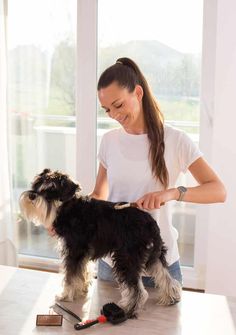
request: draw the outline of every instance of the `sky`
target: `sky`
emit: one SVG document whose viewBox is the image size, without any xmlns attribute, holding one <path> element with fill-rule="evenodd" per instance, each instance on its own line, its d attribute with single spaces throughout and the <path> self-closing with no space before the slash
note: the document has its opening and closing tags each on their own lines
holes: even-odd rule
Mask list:
<svg viewBox="0 0 236 335">
<path fill-rule="evenodd" d="M 98 36 L 99 46 L 102 47 L 127 42 L 131 40 L 156 40 L 165 44 L 181 52 L 200 53 L 202 40 L 202 22 L 203 0 L 98 0 Z M 18 44 L 32 44 L 39 45 L 47 49 L 54 45 L 65 36 L 68 31 L 75 30 L 76 0 L 9 0 L 9 42 L 9 48 L 15 47 Z"/>
<path fill-rule="evenodd" d="M 55 45 L 72 31 L 76 31 L 76 0 L 8 0 L 8 17 L 9 27 L 8 32 L 9 39 L 8 43 L 10 49 L 15 47 L 16 45 L 33 44 L 41 47 L 46 50 L 53 49 Z"/>
<path fill-rule="evenodd" d="M 111 0 L 99 0 L 98 4 L 99 22 L 99 40 L 102 46 L 106 46 L 112 43 L 119 42 L 125 42 L 133 39 L 138 40 L 157 40 L 181 52 L 201 53 L 202 37 L 203 1 L 204 0 L 121 0 L 117 1 Z"/>
</svg>

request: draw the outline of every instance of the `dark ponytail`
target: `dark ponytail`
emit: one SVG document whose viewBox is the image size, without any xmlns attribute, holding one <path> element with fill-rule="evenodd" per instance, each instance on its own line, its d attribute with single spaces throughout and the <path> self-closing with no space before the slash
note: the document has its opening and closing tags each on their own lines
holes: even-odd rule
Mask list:
<svg viewBox="0 0 236 335">
<path fill-rule="evenodd" d="M 150 145 L 149 154 L 152 172 L 155 177 L 160 180 L 164 187 L 168 188 L 168 173 L 165 162 L 164 157 L 165 144 L 164 143 L 164 134 L 163 115 L 160 110 L 157 101 L 153 95 L 149 86 L 144 76 L 135 62 L 128 58 L 119 58 L 116 63 L 105 70 L 100 77 L 97 86 L 98 91 L 102 88 L 104 88 L 115 82 L 121 87 L 127 88 L 129 92 L 133 92 L 136 85 L 140 85 L 143 90 L 142 107 L 143 105 L 144 119 Z"/>
</svg>

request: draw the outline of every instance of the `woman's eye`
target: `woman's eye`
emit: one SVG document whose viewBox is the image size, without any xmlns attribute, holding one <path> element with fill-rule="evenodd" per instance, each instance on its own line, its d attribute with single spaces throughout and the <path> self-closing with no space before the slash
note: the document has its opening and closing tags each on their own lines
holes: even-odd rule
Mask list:
<svg viewBox="0 0 236 335">
<path fill-rule="evenodd" d="M 119 105 L 114 107 L 118 108 L 121 108 L 123 104 L 122 103 Z"/>
</svg>

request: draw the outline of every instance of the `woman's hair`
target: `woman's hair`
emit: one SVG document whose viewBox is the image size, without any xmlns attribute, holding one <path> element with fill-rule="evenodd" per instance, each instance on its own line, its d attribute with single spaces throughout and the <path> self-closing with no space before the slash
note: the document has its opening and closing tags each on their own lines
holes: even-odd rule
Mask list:
<svg viewBox="0 0 236 335">
<path fill-rule="evenodd" d="M 163 115 L 160 110 L 157 102 L 151 91 L 151 90 L 144 76 L 135 62 L 128 58 L 119 58 L 116 63 L 105 70 L 100 76 L 97 87 L 98 91 L 102 88 L 105 88 L 114 82 L 115 82 L 121 87 L 127 88 L 129 92 L 133 92 L 136 85 L 140 85 L 143 90 L 142 104 L 144 113 L 144 120 L 150 145 L 149 154 L 152 172 L 155 177 L 160 180 L 164 187 L 167 188 L 168 184 L 168 173 L 165 162 L 164 157 L 165 144 L 164 143 L 164 136 Z"/>
</svg>

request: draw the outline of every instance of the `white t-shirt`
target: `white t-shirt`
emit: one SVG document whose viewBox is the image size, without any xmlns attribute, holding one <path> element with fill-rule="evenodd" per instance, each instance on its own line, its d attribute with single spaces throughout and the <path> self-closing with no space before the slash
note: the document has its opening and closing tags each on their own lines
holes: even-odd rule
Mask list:
<svg viewBox="0 0 236 335">
<path fill-rule="evenodd" d="M 149 143 L 147 134 L 135 135 L 129 134 L 122 128 L 118 128 L 107 132 L 102 139 L 99 151 L 98 157 L 102 165 L 106 168 L 109 188 L 109 195 L 108 200 L 114 202 L 122 202 L 120 201 L 134 202 L 147 193 L 162 190 L 163 188 L 162 184 L 153 177 L 148 156 L 149 156 Z M 175 187 L 176 182 L 181 172 L 185 173 L 190 165 L 197 159 L 203 155 L 198 148 L 184 132 L 169 126 L 165 125 L 164 130 L 165 151 L 164 155 L 165 161 L 169 176 L 169 188 Z M 178 233 L 172 224 L 172 213 L 171 208 L 172 202 L 168 202 L 158 210 L 149 211 L 160 227 L 161 235 L 168 249 L 166 258 L 169 266 L 179 259 L 179 255 L 177 243 Z M 111 259 L 106 256 L 105 261 L 112 266 Z"/>
</svg>

